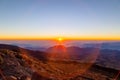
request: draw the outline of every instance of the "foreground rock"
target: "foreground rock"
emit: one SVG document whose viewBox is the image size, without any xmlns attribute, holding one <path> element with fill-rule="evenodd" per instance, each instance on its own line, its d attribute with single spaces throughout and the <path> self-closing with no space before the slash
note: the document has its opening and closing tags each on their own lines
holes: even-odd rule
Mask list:
<svg viewBox="0 0 120 80">
<path fill-rule="evenodd" d="M 15 52 L 10 50 L 4 49 L 0 49 L 0 65 L 1 73 L 3 76 L 0 77 L 3 78 L 4 75 L 7 80 L 18 80 L 18 79 L 23 80 L 31 80 L 27 78 L 27 77 L 31 77 L 32 73 L 32 69 L 28 68 L 30 67 L 26 65 L 25 62 L 20 53 Z M 25 78 L 23 79 L 24 76 L 26 76 L 26 79 Z"/>
</svg>

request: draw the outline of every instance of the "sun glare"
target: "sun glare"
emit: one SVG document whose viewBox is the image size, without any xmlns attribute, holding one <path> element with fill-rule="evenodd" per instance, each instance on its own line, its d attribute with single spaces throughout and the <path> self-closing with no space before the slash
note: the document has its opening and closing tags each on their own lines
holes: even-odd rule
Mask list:
<svg viewBox="0 0 120 80">
<path fill-rule="evenodd" d="M 61 38 L 58 38 L 58 41 L 61 42 L 63 41 L 63 38 L 59 37 Z"/>
</svg>

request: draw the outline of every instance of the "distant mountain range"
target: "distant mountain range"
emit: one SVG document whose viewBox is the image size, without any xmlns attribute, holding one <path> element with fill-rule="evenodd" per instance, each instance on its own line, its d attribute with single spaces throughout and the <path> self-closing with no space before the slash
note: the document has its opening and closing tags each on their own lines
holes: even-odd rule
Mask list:
<svg viewBox="0 0 120 80">
<path fill-rule="evenodd" d="M 52 47 L 51 47 L 47 49 L 47 52 L 51 54 L 52 55 L 54 55 L 58 60 L 59 56 L 61 60 L 61 57 L 68 57 L 68 59 L 73 60 L 78 60 L 82 62 L 82 61 L 85 62 L 83 61 L 88 62 L 92 62 L 90 63 L 94 62 L 96 57 L 97 57 L 98 53 L 97 49 L 98 50 L 100 49 L 94 48 L 82 48 L 74 46 L 68 47 L 66 47 L 62 45 L 57 45 Z"/>
<path fill-rule="evenodd" d="M 55 55 L 53 57 L 58 59 L 60 57 L 61 60 L 61 57 L 68 57 L 68 59 L 75 60 L 77 60 L 83 62 L 95 63 L 99 65 L 104 66 L 111 68 L 119 69 L 120 71 L 120 61 L 119 63 L 120 59 L 120 52 L 119 50 L 103 49 L 88 47 L 90 48 L 82 48 L 74 46 L 68 47 L 66 47 L 62 45 L 58 45 L 51 47 L 47 49 L 47 52 L 51 54 L 51 55 Z"/>
</svg>

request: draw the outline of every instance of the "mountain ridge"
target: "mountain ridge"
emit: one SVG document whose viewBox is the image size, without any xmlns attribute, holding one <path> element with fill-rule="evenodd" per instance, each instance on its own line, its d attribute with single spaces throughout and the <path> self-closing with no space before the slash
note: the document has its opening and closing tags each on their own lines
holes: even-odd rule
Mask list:
<svg viewBox="0 0 120 80">
<path fill-rule="evenodd" d="M 92 79 L 99 80 L 110 80 L 114 79 L 115 75 L 117 75 L 118 72 L 119 71 L 114 69 L 102 67 L 94 64 L 91 65 L 91 67 L 89 67 L 89 70 L 86 66 L 86 72 L 84 72 L 80 73 L 80 72 L 73 75 L 69 77 L 66 75 L 66 76 L 64 75 L 70 73 L 69 72 L 65 67 L 69 66 L 68 67 L 68 70 L 70 67 L 70 70 L 75 70 L 78 68 L 80 68 L 80 66 L 78 66 L 78 64 L 82 66 L 82 65 L 86 65 L 77 62 L 61 61 L 60 62 L 56 61 L 57 62 L 50 61 L 46 59 L 47 54 L 49 54 L 50 53 L 45 53 L 38 51 L 34 51 L 18 47 L 15 48 L 15 46 L 7 45 L 3 45 L 3 43 L 1 48 L 0 46 L 0 55 L 1 63 L 0 68 L 4 74 L 5 78 L 10 78 L 5 80 L 10 80 L 11 77 L 12 79 L 13 80 L 46 80 L 65 80 L 63 79 L 72 80 L 90 80 L 94 80 Z M 0 78 L 0 79 L 4 80 L 1 75 Z M 14 49 L 23 49 L 21 50 L 16 50 Z M 76 69 L 74 67 L 76 65 Z M 64 71 L 66 72 L 61 72 Z M 3 59 L 3 63 L 2 61 Z M 24 52 L 25 51 L 27 52 Z M 43 55 L 44 54 L 46 55 Z M 60 66 L 62 67 L 59 67 Z"/>
</svg>

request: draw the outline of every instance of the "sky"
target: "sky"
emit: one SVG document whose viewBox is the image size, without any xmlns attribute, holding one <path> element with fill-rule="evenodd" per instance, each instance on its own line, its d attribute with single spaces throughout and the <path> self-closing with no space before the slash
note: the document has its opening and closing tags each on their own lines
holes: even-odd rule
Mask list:
<svg viewBox="0 0 120 80">
<path fill-rule="evenodd" d="M 56 38 L 60 37 L 68 39 L 95 39 L 102 40 L 100 39 L 111 40 L 120 40 L 120 0 L 0 0 L 0 39 L 49 39 Z"/>
</svg>

